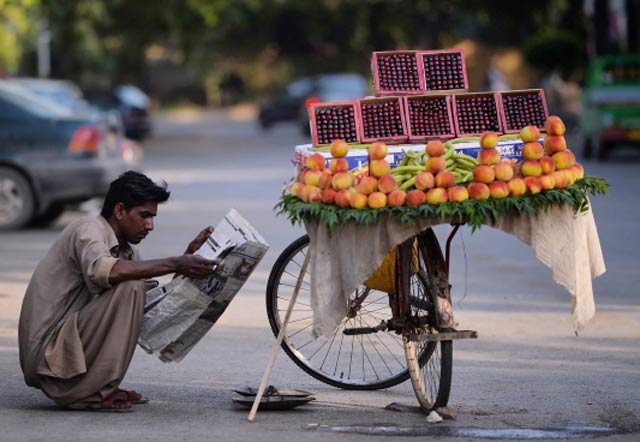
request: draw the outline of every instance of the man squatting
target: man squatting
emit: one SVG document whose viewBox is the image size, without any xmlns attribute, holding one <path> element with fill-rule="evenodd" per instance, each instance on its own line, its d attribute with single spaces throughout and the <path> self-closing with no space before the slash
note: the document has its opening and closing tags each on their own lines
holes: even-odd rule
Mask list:
<svg viewBox="0 0 640 442">
<path fill-rule="evenodd" d="M 137 392 L 119 388 L 133 355 L 140 331 L 145 299 L 145 279 L 172 273 L 192 278 L 202 278 L 210 274 L 216 262 L 193 254 L 212 232 L 207 227 L 191 242 L 183 255 L 161 259 L 141 260 L 139 253 L 132 245 L 140 243 L 153 229 L 159 203 L 166 202 L 170 195 L 166 183 L 158 185 L 142 174 L 129 170 L 111 183 L 100 216 L 82 218 L 67 226 L 35 269 L 24 297 L 19 322 L 19 350 L 21 366 L 27 385 L 40 389 L 58 405 L 72 409 L 107 411 L 133 411 L 132 404 L 144 403 L 147 399 Z"/>
</svg>

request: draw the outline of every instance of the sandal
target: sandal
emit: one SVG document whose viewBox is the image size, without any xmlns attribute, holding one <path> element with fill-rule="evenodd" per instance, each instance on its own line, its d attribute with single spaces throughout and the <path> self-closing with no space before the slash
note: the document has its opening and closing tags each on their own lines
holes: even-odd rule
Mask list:
<svg viewBox="0 0 640 442">
<path fill-rule="evenodd" d="M 130 404 L 136 405 L 145 404 L 149 402 L 149 399 L 145 397 L 141 394 L 134 390 L 117 389 L 117 392 L 124 392 L 127 396 L 128 401 L 132 403 Z"/>
<path fill-rule="evenodd" d="M 78 405 L 70 404 L 65 408 L 76 411 L 84 411 L 107 412 L 124 413 L 133 412 L 132 402 L 128 399 L 128 395 L 123 393 L 122 391 L 116 391 L 101 402 L 89 405 Z"/>
</svg>

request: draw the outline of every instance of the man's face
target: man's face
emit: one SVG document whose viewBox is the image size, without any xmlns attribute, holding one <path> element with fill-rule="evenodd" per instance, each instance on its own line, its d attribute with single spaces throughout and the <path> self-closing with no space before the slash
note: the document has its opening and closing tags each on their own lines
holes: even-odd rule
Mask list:
<svg viewBox="0 0 640 442">
<path fill-rule="evenodd" d="M 137 244 L 146 237 L 149 232 L 153 230 L 154 226 L 153 218 L 157 215 L 157 208 L 158 204 L 155 202 L 148 202 L 142 205 L 134 207 L 127 212 L 123 204 L 119 203 L 116 206 L 114 212 L 118 230 L 121 237 L 131 244 Z"/>
</svg>

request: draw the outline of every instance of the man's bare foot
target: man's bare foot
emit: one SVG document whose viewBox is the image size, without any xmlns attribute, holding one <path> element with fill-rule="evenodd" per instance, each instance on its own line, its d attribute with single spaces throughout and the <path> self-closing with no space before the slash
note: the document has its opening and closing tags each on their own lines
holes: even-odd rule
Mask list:
<svg viewBox="0 0 640 442">
<path fill-rule="evenodd" d="M 87 411 L 121 412 L 133 412 L 132 403 L 128 398 L 127 394 L 121 391 L 116 390 L 116 391 L 100 402 L 86 406 L 75 406 L 72 404 L 68 407 L 69 409 Z"/>
</svg>

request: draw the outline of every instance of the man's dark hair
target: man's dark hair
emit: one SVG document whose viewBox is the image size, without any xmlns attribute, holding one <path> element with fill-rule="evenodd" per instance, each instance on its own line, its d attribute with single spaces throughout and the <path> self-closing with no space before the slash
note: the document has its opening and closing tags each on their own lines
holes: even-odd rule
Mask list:
<svg viewBox="0 0 640 442">
<path fill-rule="evenodd" d="M 148 202 L 153 202 L 162 203 L 168 200 L 170 193 L 167 189 L 167 183 L 163 182 L 159 185 L 155 183 L 145 175 L 134 171 L 127 171 L 121 175 L 111 183 L 109 189 L 105 198 L 101 214 L 105 219 L 109 219 L 113 214 L 114 207 L 118 203 L 123 203 L 127 211 L 131 210 L 133 207 L 140 206 Z"/>
</svg>

